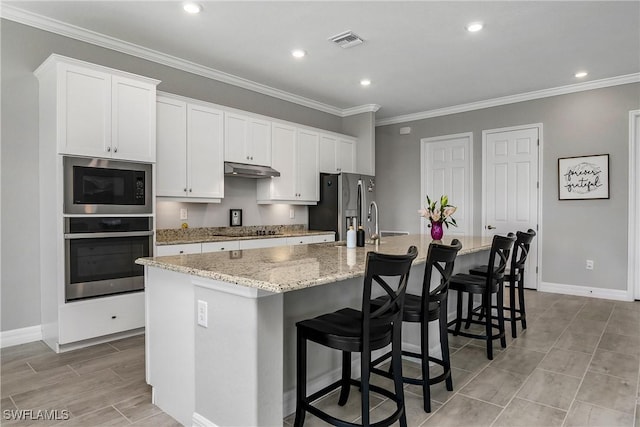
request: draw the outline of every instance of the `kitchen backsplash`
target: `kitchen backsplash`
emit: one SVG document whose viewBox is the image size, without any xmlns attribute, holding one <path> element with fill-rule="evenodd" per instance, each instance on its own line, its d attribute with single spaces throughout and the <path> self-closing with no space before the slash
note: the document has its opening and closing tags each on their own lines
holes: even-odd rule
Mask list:
<svg viewBox="0 0 640 427">
<path fill-rule="evenodd" d="M 256 204 L 256 179 L 225 177 L 225 196 L 220 203 L 190 203 L 167 201 L 163 201 L 163 198 L 157 198 L 156 213 L 156 229 L 169 229 L 180 228 L 182 223 L 187 223 L 190 228 L 207 227 L 224 227 L 229 226 L 229 209 L 242 209 L 242 226 L 282 225 L 308 224 L 308 210 L 307 206 L 290 205 L 286 204 L 260 205 Z M 180 220 L 180 209 L 187 209 L 188 219 Z M 294 213 L 294 218 L 290 218 L 291 209 Z"/>
</svg>

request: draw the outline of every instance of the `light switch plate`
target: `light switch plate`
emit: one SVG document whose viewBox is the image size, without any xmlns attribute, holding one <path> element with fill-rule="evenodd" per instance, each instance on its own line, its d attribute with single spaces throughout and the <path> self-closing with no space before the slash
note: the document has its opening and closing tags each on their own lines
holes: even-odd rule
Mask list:
<svg viewBox="0 0 640 427">
<path fill-rule="evenodd" d="M 188 210 L 185 208 L 180 208 L 180 219 L 183 220 L 187 220 L 188 218 Z"/>
<path fill-rule="evenodd" d="M 208 304 L 206 301 L 198 300 L 197 305 L 197 324 L 206 328 L 208 327 Z"/>
</svg>

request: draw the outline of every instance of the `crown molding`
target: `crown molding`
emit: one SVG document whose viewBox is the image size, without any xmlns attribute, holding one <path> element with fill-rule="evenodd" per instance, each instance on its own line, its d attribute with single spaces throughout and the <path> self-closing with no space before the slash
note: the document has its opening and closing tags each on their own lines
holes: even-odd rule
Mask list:
<svg viewBox="0 0 640 427">
<path fill-rule="evenodd" d="M 369 112 L 376 112 L 382 107 L 377 104 L 366 104 L 364 105 L 358 106 L 345 109 L 342 110 L 341 117 L 345 117 L 354 115 Z"/>
<path fill-rule="evenodd" d="M 317 110 L 341 117 L 355 114 L 351 110 L 361 112 L 360 109 L 366 106 L 343 109 L 284 91 L 227 73 L 186 60 L 93 31 L 69 24 L 3 3 L 0 6 L 0 17 L 19 23 L 123 53 L 215 80 Z"/>
<path fill-rule="evenodd" d="M 640 73 L 636 73 L 626 75 L 580 83 L 570 85 L 524 93 L 454 106 L 382 119 L 376 121 L 376 126 L 390 125 L 465 112 L 492 107 L 549 97 L 596 89 L 620 85 L 640 82 Z"/>
</svg>

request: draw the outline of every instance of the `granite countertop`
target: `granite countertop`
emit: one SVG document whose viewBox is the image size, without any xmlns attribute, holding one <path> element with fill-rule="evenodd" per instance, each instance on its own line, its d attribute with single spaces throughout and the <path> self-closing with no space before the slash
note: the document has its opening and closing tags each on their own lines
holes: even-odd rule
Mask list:
<svg viewBox="0 0 640 427">
<path fill-rule="evenodd" d="M 177 229 L 158 229 L 156 232 L 156 245 L 160 246 L 165 245 L 231 241 L 257 239 L 266 238 L 280 238 L 319 235 L 334 233 L 331 231 L 307 230 L 305 225 L 301 224 L 296 224 L 292 225 L 247 226 L 237 227 L 208 227 Z"/>
<path fill-rule="evenodd" d="M 164 269 L 264 290 L 276 293 L 281 293 L 348 279 L 364 275 L 366 253 L 373 250 L 391 254 L 404 254 L 411 245 L 417 246 L 419 251 L 415 263 L 425 263 L 428 245 L 432 240 L 429 235 L 406 235 L 382 238 L 380 245 L 369 245 L 359 248 L 349 249 L 340 242 L 336 242 L 233 251 L 145 258 L 136 260 L 137 264 Z M 459 256 L 490 249 L 492 237 L 454 236 L 463 244 Z M 450 244 L 452 238 L 444 238 L 443 243 Z"/>
</svg>

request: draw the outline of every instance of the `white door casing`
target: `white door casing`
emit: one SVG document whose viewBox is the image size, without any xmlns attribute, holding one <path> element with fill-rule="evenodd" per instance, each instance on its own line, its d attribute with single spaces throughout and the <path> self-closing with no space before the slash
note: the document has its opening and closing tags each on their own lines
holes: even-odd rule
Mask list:
<svg viewBox="0 0 640 427">
<path fill-rule="evenodd" d="M 635 110 L 629 112 L 629 214 L 628 233 L 629 237 L 628 244 L 628 295 L 629 299 L 640 299 L 640 227 L 638 223 L 640 220 L 640 186 L 638 182 L 640 178 L 640 110 Z"/>
<path fill-rule="evenodd" d="M 472 183 L 473 171 L 472 167 L 473 149 L 473 133 L 465 133 L 425 138 L 421 138 L 421 195 L 419 208 L 425 207 L 427 194 L 432 199 L 439 199 L 441 195 L 447 195 L 451 204 L 457 207 L 457 211 L 453 216 L 459 226 L 447 228 L 444 235 L 473 235 L 473 188 Z M 421 231 L 426 233 L 428 221 L 421 217 Z"/>
<path fill-rule="evenodd" d="M 542 123 L 483 131 L 482 160 L 482 234 L 486 236 L 505 235 L 510 232 L 525 231 L 530 228 L 538 233 L 531 246 L 527 262 L 525 287 L 537 289 L 540 275 L 539 266 L 539 244 L 541 234 L 538 226 L 541 208 L 540 191 L 540 155 Z"/>
</svg>

